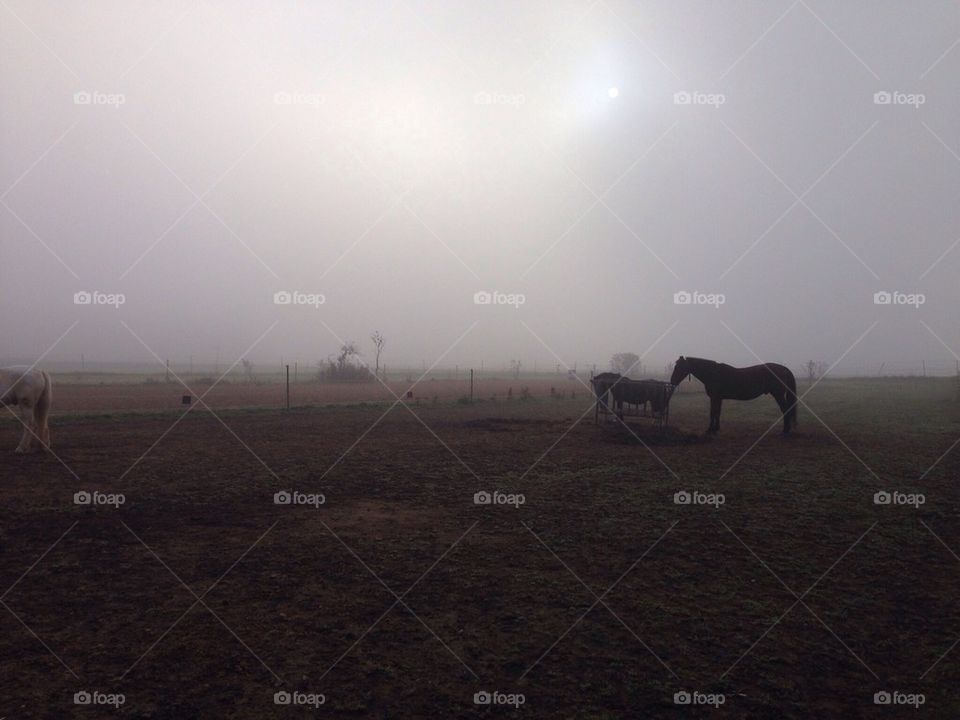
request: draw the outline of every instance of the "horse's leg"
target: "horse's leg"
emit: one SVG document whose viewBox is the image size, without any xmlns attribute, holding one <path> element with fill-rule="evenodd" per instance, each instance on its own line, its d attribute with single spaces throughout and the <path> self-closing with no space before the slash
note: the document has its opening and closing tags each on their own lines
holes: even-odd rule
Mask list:
<svg viewBox="0 0 960 720">
<path fill-rule="evenodd" d="M 38 403 L 33 412 L 33 427 L 35 434 L 33 441 L 33 450 L 36 452 L 43 452 L 49 448 L 50 440 L 50 434 L 47 420 Z"/>
<path fill-rule="evenodd" d="M 707 432 L 714 435 L 719 429 L 719 421 L 722 402 L 722 398 L 718 396 L 711 396 L 710 425 Z"/>
<path fill-rule="evenodd" d="M 31 407 L 26 407 L 21 404 L 20 413 L 21 420 L 24 425 L 24 430 L 20 442 L 15 451 L 17 453 L 27 453 L 32 452 L 35 432 L 35 424 L 33 420 L 33 413 Z"/>
<path fill-rule="evenodd" d="M 788 434 L 790 430 L 789 417 L 789 403 L 784 392 L 780 392 L 776 393 L 772 393 L 781 411 L 783 418 L 783 434 Z"/>
</svg>

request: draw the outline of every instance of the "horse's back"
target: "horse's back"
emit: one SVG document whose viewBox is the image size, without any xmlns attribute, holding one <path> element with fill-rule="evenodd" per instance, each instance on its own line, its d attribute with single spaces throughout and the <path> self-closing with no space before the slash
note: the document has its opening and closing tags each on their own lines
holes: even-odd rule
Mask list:
<svg viewBox="0 0 960 720">
<path fill-rule="evenodd" d="M 614 385 L 614 393 L 618 398 L 628 402 L 637 404 L 653 400 L 655 399 L 660 391 L 660 385 L 666 384 L 656 380 L 632 380 L 627 378 L 623 378 Z"/>
<path fill-rule="evenodd" d="M 0 403 L 14 405 L 27 398 L 32 398 L 40 395 L 46 384 L 47 380 L 43 371 L 26 366 L 13 366 L 0 369 Z"/>
<path fill-rule="evenodd" d="M 786 387 L 791 390 L 795 389 L 795 379 L 793 373 L 784 365 L 777 363 L 764 363 L 739 369 L 739 373 L 744 381 L 743 389 L 753 386 L 751 388 L 758 391 L 756 396 L 767 393 L 778 393 Z"/>
<path fill-rule="evenodd" d="M 791 370 L 782 364 L 774 363 L 766 363 L 758 367 L 764 369 L 769 377 L 776 378 L 778 386 L 782 384 L 787 384 L 791 389 L 795 387 L 795 379 Z"/>
</svg>

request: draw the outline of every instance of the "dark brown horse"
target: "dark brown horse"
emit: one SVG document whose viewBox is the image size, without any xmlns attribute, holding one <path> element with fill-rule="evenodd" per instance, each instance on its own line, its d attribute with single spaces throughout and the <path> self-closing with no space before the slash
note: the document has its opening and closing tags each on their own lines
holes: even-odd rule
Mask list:
<svg viewBox="0 0 960 720">
<path fill-rule="evenodd" d="M 646 403 L 650 401 L 654 417 L 664 413 L 674 388 L 671 384 L 655 380 L 633 380 L 624 377 L 615 381 L 612 386 L 612 391 L 615 407 L 619 416 L 623 418 L 623 403 L 643 406 L 646 415 Z"/>
<path fill-rule="evenodd" d="M 670 382 L 676 385 L 691 374 L 703 383 L 711 402 L 709 433 L 716 433 L 719 429 L 721 407 L 723 399 L 750 400 L 765 394 L 771 394 L 777 402 L 783 415 L 783 433 L 788 433 L 797 423 L 797 407 L 796 382 L 793 373 L 785 366 L 773 362 L 742 368 L 738 368 L 706 359 L 680 356 L 676 363 Z"/>
</svg>

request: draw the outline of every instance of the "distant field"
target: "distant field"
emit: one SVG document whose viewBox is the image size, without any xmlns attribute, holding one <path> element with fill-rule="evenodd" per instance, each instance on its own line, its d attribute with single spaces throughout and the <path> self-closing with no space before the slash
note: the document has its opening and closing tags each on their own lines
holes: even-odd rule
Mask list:
<svg viewBox="0 0 960 720">
<path fill-rule="evenodd" d="M 673 400 L 670 430 L 659 435 L 647 419 L 595 427 L 587 390 L 565 379 L 480 384 L 481 403 L 458 404 L 467 387 L 461 380 L 424 380 L 412 401 L 383 415 L 391 395 L 377 386 L 296 384 L 293 411 L 282 410 L 282 386 L 233 383 L 215 388 L 208 398 L 220 419 L 198 407 L 178 421 L 182 388 L 172 384 L 58 384 L 52 428 L 56 457 L 13 456 L 19 428 L 11 421 L 0 426 L 2 588 L 12 587 L 0 612 L 0 717 L 73 717 L 72 693 L 85 688 L 124 693 L 129 717 L 291 717 L 272 697 L 280 685 L 325 694 L 324 717 L 488 717 L 498 712 L 539 717 L 666 717 L 680 714 L 672 699 L 677 691 L 724 692 L 727 703 L 709 716 L 744 718 L 877 717 L 873 694 L 882 690 L 924 693 L 926 717 L 960 717 L 960 601 L 960 454 L 946 452 L 960 436 L 960 406 L 955 379 L 825 380 L 807 395 L 796 435 L 781 438 L 774 401 L 726 402 L 719 436 L 704 438 L 709 403 L 694 383 L 685 383 Z M 522 710 L 475 707 L 473 695 L 485 689 L 526 695 Z M 120 509 L 74 505 L 77 490 L 124 494 Z M 320 509 L 273 504 L 280 489 L 326 495 Z M 475 505 L 474 494 L 483 490 L 525 495 L 521 507 Z M 880 490 L 924 494 L 921 507 L 873 504 Z M 725 495 L 720 508 L 674 504 L 680 491 Z M 529 385 L 532 400 L 519 400 L 520 385 Z M 566 397 L 550 399 L 551 384 Z"/>
<path fill-rule="evenodd" d="M 54 375 L 55 389 L 54 413 L 93 413 L 117 411 L 150 411 L 180 409 L 183 394 L 191 394 L 180 382 L 112 375 L 83 377 Z M 182 378 L 195 396 L 204 395 L 204 401 L 213 408 L 285 407 L 285 384 L 277 380 L 248 382 L 242 379 L 222 381 L 214 385 L 212 377 Z M 394 401 L 397 394 L 403 397 L 419 376 L 409 379 L 389 379 L 385 386 L 378 382 L 326 383 L 307 381 L 291 383 L 291 404 L 297 406 L 372 401 Z M 551 387 L 556 395 L 586 397 L 589 393 L 588 386 L 564 376 L 554 378 L 530 377 L 517 379 L 499 378 L 476 378 L 474 384 L 474 398 L 488 400 L 494 397 L 505 400 L 510 393 L 518 399 L 524 387 L 534 396 L 551 397 Z M 448 401 L 469 397 L 470 389 L 469 377 L 432 379 L 429 375 L 413 387 L 413 401 L 421 403 Z M 588 383 L 587 378 L 581 378 L 582 383 Z"/>
</svg>

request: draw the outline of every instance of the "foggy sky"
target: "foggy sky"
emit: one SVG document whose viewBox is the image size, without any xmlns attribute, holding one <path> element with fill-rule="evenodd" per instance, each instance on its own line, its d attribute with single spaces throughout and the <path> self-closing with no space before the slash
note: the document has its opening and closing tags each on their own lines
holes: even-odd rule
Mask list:
<svg viewBox="0 0 960 720">
<path fill-rule="evenodd" d="M 317 360 L 335 351 L 340 339 L 356 340 L 372 361 L 371 331 L 383 332 L 387 365 L 539 363 L 605 363 L 614 351 L 634 351 L 656 370 L 683 353 L 743 364 L 774 360 L 796 368 L 805 360 L 840 361 L 837 370 L 887 365 L 952 367 L 960 345 L 957 320 L 960 222 L 960 12 L 955 2 L 845 2 L 770 0 L 754 2 L 532 2 L 263 2 L 65 3 L 6 0 L 0 11 L 0 359 L 19 359 L 133 361 L 200 359 Z M 123 293 L 123 306 L 74 304 L 74 292 Z M 323 294 L 320 307 L 274 304 L 278 291 Z M 477 291 L 524 295 L 524 305 L 476 305 Z M 923 305 L 876 305 L 877 291 L 924 295 Z M 677 305 L 675 292 L 723 294 L 723 305 Z"/>
</svg>

